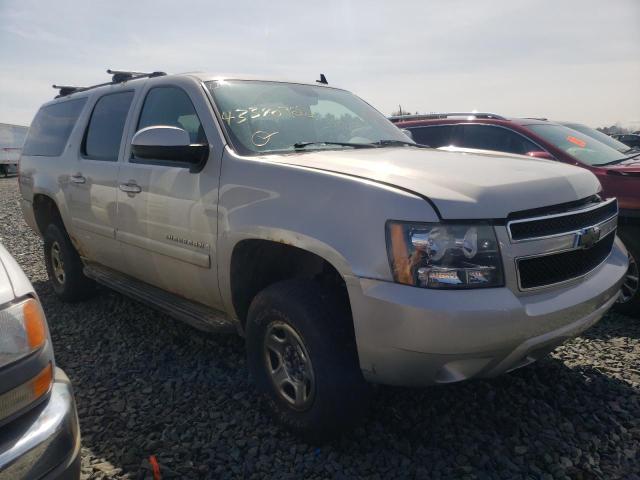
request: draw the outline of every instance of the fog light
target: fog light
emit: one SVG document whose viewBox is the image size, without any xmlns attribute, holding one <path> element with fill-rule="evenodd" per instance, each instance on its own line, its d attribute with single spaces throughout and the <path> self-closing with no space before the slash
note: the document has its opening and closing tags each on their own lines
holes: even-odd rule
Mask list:
<svg viewBox="0 0 640 480">
<path fill-rule="evenodd" d="M 0 420 L 11 416 L 33 403 L 50 391 L 53 380 L 53 369 L 50 362 L 39 374 L 27 382 L 11 390 L 0 395 Z"/>
</svg>

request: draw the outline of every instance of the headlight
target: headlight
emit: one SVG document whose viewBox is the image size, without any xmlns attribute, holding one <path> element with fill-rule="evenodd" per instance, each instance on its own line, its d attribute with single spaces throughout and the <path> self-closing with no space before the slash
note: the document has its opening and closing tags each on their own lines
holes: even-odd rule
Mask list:
<svg viewBox="0 0 640 480">
<path fill-rule="evenodd" d="M 437 223 L 409 223 L 391 221 L 387 223 L 387 246 L 392 272 L 396 282 L 420 287 L 440 289 L 454 289 L 496 287 L 504 285 L 502 267 L 498 245 L 493 227 L 486 225 L 441 224 Z"/>
<path fill-rule="evenodd" d="M 45 343 L 47 336 L 45 317 L 38 301 L 34 299 L 29 299 L 20 303 L 11 306 L 0 311 L 0 367 L 16 361 L 41 347 Z"/>
</svg>

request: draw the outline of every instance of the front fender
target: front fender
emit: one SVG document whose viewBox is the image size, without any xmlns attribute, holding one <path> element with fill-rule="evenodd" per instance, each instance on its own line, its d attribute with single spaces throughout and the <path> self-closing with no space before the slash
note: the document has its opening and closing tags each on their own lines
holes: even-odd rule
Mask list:
<svg viewBox="0 0 640 480">
<path fill-rule="evenodd" d="M 288 244 L 315 254 L 329 262 L 345 280 L 356 277 L 392 280 L 387 254 L 385 231 L 385 224 L 388 219 L 430 222 L 438 221 L 437 215 L 426 201 L 417 195 L 369 180 L 310 168 L 272 162 L 264 158 L 240 157 L 227 150 L 223 157 L 219 202 L 218 264 L 221 294 L 226 307 L 231 311 L 230 266 L 234 247 L 242 240 L 261 239 Z"/>
</svg>

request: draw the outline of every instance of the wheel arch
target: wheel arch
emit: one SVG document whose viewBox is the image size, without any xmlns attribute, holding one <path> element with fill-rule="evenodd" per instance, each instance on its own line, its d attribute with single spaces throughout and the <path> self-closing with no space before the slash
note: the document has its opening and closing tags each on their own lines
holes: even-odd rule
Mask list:
<svg viewBox="0 0 640 480">
<path fill-rule="evenodd" d="M 34 216 L 40 235 L 43 236 L 48 225 L 52 223 L 60 224 L 60 226 L 65 227 L 59 207 L 52 197 L 44 193 L 36 193 L 33 197 L 33 206 Z"/>
<path fill-rule="evenodd" d="M 300 242 L 301 236 L 283 233 L 275 237 L 249 237 L 243 238 L 234 243 L 229 255 L 228 274 L 223 274 L 223 278 L 228 278 L 228 290 L 227 301 L 244 329 L 247 313 L 252 300 L 263 289 L 278 282 L 295 278 L 303 278 L 316 280 L 336 292 L 345 301 L 345 307 L 350 309 L 347 283 L 353 275 L 345 259 L 337 252 L 330 247 L 315 241 Z"/>
</svg>

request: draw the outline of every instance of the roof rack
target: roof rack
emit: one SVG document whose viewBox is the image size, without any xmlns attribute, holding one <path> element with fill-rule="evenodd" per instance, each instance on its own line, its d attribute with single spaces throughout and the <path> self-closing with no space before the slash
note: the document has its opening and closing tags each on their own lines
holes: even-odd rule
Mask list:
<svg viewBox="0 0 640 480">
<path fill-rule="evenodd" d="M 86 87 L 81 87 L 62 85 L 57 85 L 53 84 L 52 87 L 59 90 L 59 91 L 58 95 L 54 98 L 58 98 L 60 97 L 69 95 L 78 91 L 81 91 L 86 89 Z"/>
<path fill-rule="evenodd" d="M 440 119 L 452 117 L 468 117 L 503 120 L 508 120 L 504 117 L 493 113 L 483 112 L 450 112 L 446 113 L 433 113 L 425 114 L 405 115 L 391 116 L 387 118 L 394 123 L 402 121 L 434 119 Z"/>
<path fill-rule="evenodd" d="M 157 71 L 145 73 L 145 72 L 126 71 L 107 69 L 108 74 L 112 75 L 112 81 L 108 82 L 86 87 L 81 87 L 62 85 L 53 85 L 53 88 L 59 90 L 58 94 L 55 98 L 63 97 L 80 91 L 84 91 L 104 86 L 126 82 L 125 81 L 142 78 L 150 78 L 167 75 L 165 72 Z"/>
<path fill-rule="evenodd" d="M 528 120 L 535 120 L 544 121 L 548 121 L 548 118 L 540 117 L 523 117 L 523 119 Z"/>
</svg>

